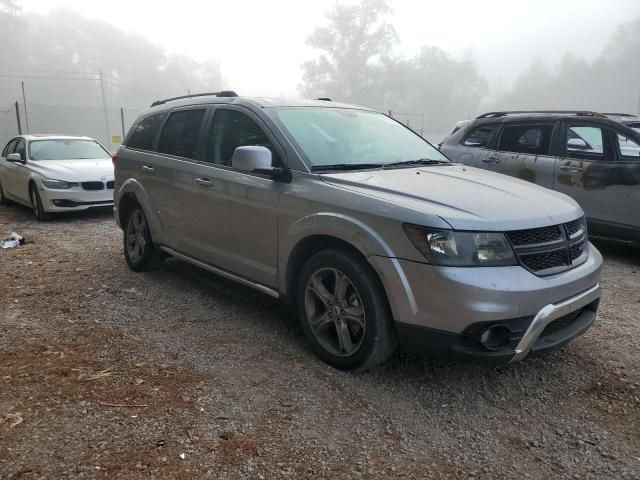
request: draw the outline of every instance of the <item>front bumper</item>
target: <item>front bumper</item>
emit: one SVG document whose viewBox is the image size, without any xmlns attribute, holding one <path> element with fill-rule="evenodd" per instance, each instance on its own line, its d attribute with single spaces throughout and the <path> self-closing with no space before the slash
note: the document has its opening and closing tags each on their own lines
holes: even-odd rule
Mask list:
<svg viewBox="0 0 640 480">
<path fill-rule="evenodd" d="M 531 353 L 559 347 L 587 330 L 594 320 L 600 294 L 599 283 L 603 258 L 595 247 L 589 243 L 589 255 L 587 261 L 577 267 L 552 276 L 539 277 L 519 266 L 508 267 L 470 268 L 441 267 L 403 260 L 379 257 L 368 257 L 378 273 L 386 290 L 401 345 L 407 350 L 422 355 L 446 355 L 474 357 L 500 361 L 520 360 Z M 513 333 L 510 345 L 501 351 L 483 350 L 469 340 L 483 328 L 500 323 L 506 325 Z M 562 329 L 553 335 L 541 335 L 549 323 L 571 313 L 578 314 L 568 329 Z"/>
<path fill-rule="evenodd" d="M 99 190 L 85 190 L 80 186 L 64 190 L 50 189 L 40 185 L 39 190 L 44 209 L 48 212 L 55 212 L 76 211 L 99 207 L 108 207 L 113 206 L 114 202 L 113 194 L 115 190 L 106 188 Z"/>
</svg>

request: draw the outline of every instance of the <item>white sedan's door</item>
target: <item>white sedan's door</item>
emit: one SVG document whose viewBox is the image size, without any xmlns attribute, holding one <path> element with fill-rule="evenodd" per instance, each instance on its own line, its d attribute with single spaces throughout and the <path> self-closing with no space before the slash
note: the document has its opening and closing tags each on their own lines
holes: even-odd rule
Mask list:
<svg viewBox="0 0 640 480">
<path fill-rule="evenodd" d="M 12 197 L 21 202 L 29 204 L 30 202 L 28 187 L 29 177 L 30 172 L 26 164 L 10 162 L 5 162 L 6 168 L 6 176 L 7 180 L 6 185 L 6 189 L 10 195 Z M 15 147 L 14 153 L 20 153 L 22 160 L 26 159 L 26 143 L 24 139 L 20 138 Z M 3 181 L 3 189 L 5 184 Z"/>
</svg>

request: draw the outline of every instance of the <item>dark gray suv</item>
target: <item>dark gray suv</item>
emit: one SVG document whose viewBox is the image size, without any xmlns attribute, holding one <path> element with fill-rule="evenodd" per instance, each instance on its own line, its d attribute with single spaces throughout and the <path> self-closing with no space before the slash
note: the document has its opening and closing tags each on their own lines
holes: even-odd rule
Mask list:
<svg viewBox="0 0 640 480">
<path fill-rule="evenodd" d="M 453 163 L 421 137 L 388 116 L 368 109 L 332 102 L 237 97 L 232 91 L 155 102 L 135 123 L 115 158 L 115 217 L 124 231 L 124 253 L 131 270 L 144 270 L 168 254 L 291 303 L 297 311 L 303 329 L 319 358 L 342 369 L 367 369 L 387 359 L 399 344 L 416 354 L 449 355 L 503 362 L 518 361 L 529 355 L 560 347 L 587 330 L 595 319 L 600 293 L 599 282 L 602 258 L 589 241 L 581 207 L 566 196 L 520 180 Z"/>
<path fill-rule="evenodd" d="M 602 114 L 591 112 L 576 111 L 572 112 L 492 112 L 480 116 L 455 132 L 440 145 L 441 151 L 454 161 L 523 179 L 568 195 L 577 201 L 585 212 L 589 223 L 590 233 L 619 239 L 640 241 L 640 131 L 640 119 L 631 115 L 616 113 Z"/>
</svg>

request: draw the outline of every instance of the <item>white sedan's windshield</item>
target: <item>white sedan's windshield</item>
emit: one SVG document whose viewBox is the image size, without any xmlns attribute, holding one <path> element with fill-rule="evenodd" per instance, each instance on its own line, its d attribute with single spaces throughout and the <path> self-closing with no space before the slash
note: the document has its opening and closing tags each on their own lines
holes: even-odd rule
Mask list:
<svg viewBox="0 0 640 480">
<path fill-rule="evenodd" d="M 40 140 L 30 141 L 29 147 L 31 160 L 64 160 L 87 159 L 106 159 L 110 158 L 110 154 L 101 146 L 96 142 L 92 140 L 68 139 L 57 139 L 53 140 Z"/>
<path fill-rule="evenodd" d="M 297 143 L 314 167 L 337 165 L 348 165 L 352 166 L 365 165 L 386 165 L 403 162 L 422 161 L 449 162 L 446 157 L 421 137 L 392 119 L 380 113 L 361 110 L 337 108 L 303 107 L 305 108 L 285 108 L 277 110 L 277 118 Z"/>
</svg>

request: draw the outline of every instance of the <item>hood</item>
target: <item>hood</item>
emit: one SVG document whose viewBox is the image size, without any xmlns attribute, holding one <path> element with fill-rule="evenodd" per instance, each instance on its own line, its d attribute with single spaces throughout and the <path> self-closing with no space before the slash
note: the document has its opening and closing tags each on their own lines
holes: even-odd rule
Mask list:
<svg viewBox="0 0 640 480">
<path fill-rule="evenodd" d="M 26 164 L 29 169 L 47 178 L 66 181 L 75 182 L 98 180 L 112 180 L 114 176 L 114 168 L 111 158 L 107 159 L 89 159 L 67 160 L 31 160 Z"/>
<path fill-rule="evenodd" d="M 378 198 L 419 211 L 440 217 L 455 229 L 468 230 L 502 231 L 533 228 L 572 221 L 583 214 L 577 203 L 565 195 L 512 177 L 462 165 L 455 164 L 402 169 L 344 172 L 320 175 L 324 181 L 335 186 Z"/>
</svg>

